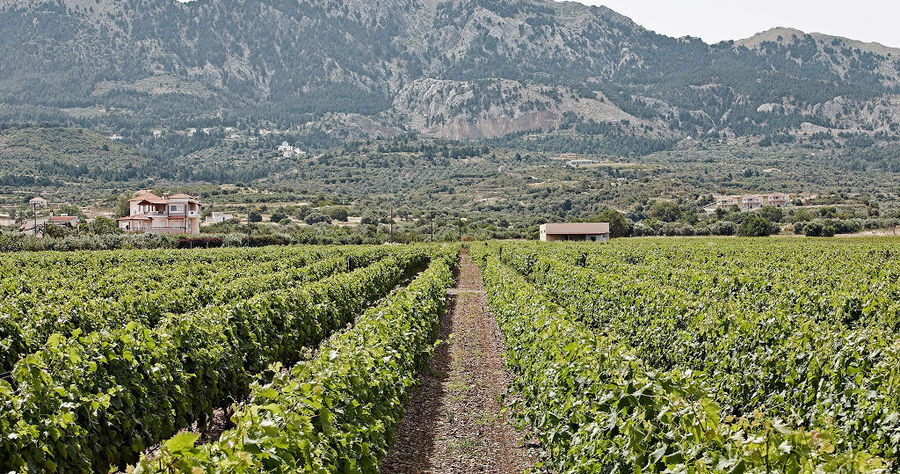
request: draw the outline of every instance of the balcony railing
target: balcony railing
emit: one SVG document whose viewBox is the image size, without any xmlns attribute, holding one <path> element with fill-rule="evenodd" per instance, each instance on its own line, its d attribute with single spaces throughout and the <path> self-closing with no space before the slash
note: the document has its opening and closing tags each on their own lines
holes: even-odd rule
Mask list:
<svg viewBox="0 0 900 474">
<path fill-rule="evenodd" d="M 156 211 L 152 211 L 145 214 L 149 217 L 185 217 L 185 215 L 190 218 L 200 218 L 200 212 L 198 211 L 178 212 L 168 212 Z"/>
</svg>

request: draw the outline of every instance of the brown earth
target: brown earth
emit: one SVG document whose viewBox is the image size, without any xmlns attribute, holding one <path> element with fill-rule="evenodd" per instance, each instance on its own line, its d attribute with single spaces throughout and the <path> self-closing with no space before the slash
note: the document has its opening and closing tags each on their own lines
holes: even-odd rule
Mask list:
<svg viewBox="0 0 900 474">
<path fill-rule="evenodd" d="M 532 443 L 525 443 L 525 435 L 515 429 L 500 399 L 512 377 L 504 366 L 502 337 L 496 321 L 486 306 L 486 299 L 480 273 L 467 254 L 463 253 L 456 287 L 449 292 L 453 300 L 450 311 L 440 320 L 439 339 L 451 341 L 439 347 L 429 362 L 418 389 L 413 394 L 397 430 L 395 443 L 382 465 L 381 473 L 516 473 L 534 467 L 539 460 L 540 449 Z"/>
</svg>

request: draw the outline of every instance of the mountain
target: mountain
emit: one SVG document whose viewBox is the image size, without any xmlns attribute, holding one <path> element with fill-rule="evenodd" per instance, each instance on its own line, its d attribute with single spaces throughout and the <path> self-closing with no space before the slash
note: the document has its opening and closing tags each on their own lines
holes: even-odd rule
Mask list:
<svg viewBox="0 0 900 474">
<path fill-rule="evenodd" d="M 186 3 L 169 0 L 0 0 L 0 121 L 70 122 L 105 132 L 152 139 L 151 130 L 225 125 L 315 128 L 316 133 L 334 137 L 391 135 L 405 131 L 452 139 L 511 137 L 538 131 L 547 136 L 599 138 L 622 145 L 610 151 L 639 152 L 669 147 L 685 138 L 751 136 L 780 140 L 845 140 L 857 136 L 893 140 L 900 130 L 900 51 L 883 46 L 787 29 L 773 30 L 742 41 L 710 45 L 694 38 L 673 38 L 651 32 L 608 8 L 540 0 L 198 0 Z"/>
</svg>

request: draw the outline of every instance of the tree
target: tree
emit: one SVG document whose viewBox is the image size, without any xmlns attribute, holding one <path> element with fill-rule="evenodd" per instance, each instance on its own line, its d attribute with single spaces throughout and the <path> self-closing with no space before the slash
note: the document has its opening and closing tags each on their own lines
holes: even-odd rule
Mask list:
<svg viewBox="0 0 900 474">
<path fill-rule="evenodd" d="M 598 222 L 608 222 L 610 226 L 610 235 L 612 238 L 627 237 L 631 235 L 632 227 L 626 219 L 625 215 L 614 209 L 607 209 L 590 220 Z"/>
<path fill-rule="evenodd" d="M 818 237 L 822 235 L 822 227 L 820 223 L 816 222 L 807 222 L 803 228 L 803 232 L 805 236 L 810 237 Z"/>
<path fill-rule="evenodd" d="M 782 219 L 784 214 L 782 209 L 777 207 L 768 206 L 760 209 L 759 214 L 763 217 L 773 222 L 780 222 Z"/>
<path fill-rule="evenodd" d="M 127 194 L 119 197 L 117 203 L 115 213 L 115 217 L 119 218 L 126 217 L 130 215 L 130 204 L 129 200 L 131 197 Z"/>
<path fill-rule="evenodd" d="M 801 222 L 807 222 L 812 220 L 813 216 L 811 212 L 805 209 L 798 209 L 794 214 L 793 221 L 795 224 Z"/>
<path fill-rule="evenodd" d="M 318 212 L 313 212 L 308 214 L 304 220 L 305 223 L 309 225 L 317 224 L 318 223 L 328 222 L 331 220 L 326 216 Z"/>
<path fill-rule="evenodd" d="M 262 216 L 258 211 L 254 210 L 249 212 L 248 217 L 249 222 L 253 223 L 257 223 L 262 221 Z"/>
<path fill-rule="evenodd" d="M 115 220 L 100 216 L 95 219 L 89 226 L 89 231 L 95 234 L 101 235 L 108 234 L 112 234 L 121 232 L 117 225 Z"/>
<path fill-rule="evenodd" d="M 759 237 L 772 235 L 778 231 L 778 226 L 777 226 L 769 220 L 757 214 L 752 214 L 746 217 L 738 228 L 737 233 L 739 236 L 752 237 Z"/>
<path fill-rule="evenodd" d="M 48 237 L 55 238 L 62 238 L 67 236 L 70 232 L 69 228 L 54 224 L 48 223 L 44 224 L 41 230 L 44 235 Z"/>
<path fill-rule="evenodd" d="M 682 212 L 680 208 L 676 203 L 669 201 L 656 201 L 651 207 L 648 213 L 649 217 L 665 222 L 676 222 L 681 216 Z"/>
<path fill-rule="evenodd" d="M 348 212 L 346 208 L 342 207 L 333 207 L 326 209 L 325 214 L 329 216 L 332 220 L 344 222 L 348 221 Z M 408 210 L 406 214 L 408 216 Z"/>
<path fill-rule="evenodd" d="M 278 209 L 272 214 L 270 218 L 271 222 L 274 222 L 278 223 L 280 222 L 288 217 L 286 213 L 283 209 Z"/>
</svg>

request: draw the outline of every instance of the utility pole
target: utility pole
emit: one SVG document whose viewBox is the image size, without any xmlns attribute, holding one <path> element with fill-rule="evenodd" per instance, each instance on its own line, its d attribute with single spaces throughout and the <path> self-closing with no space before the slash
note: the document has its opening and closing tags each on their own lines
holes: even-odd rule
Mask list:
<svg viewBox="0 0 900 474">
<path fill-rule="evenodd" d="M 433 210 L 432 210 L 430 214 L 430 218 L 431 236 L 430 241 L 434 243 L 434 216 L 435 214 Z"/>
<path fill-rule="evenodd" d="M 393 206 L 391 203 L 390 210 L 390 243 L 394 243 L 394 229 L 393 231 L 394 223 L 394 219 Z"/>
<path fill-rule="evenodd" d="M 33 225 L 34 223 L 33 231 L 33 235 L 37 237 L 37 228 L 36 209 L 37 205 L 38 204 L 34 203 L 32 204 L 33 208 Z"/>
<path fill-rule="evenodd" d="M 246 206 L 247 218 L 247 247 L 250 247 L 251 230 L 250 209 L 249 202 Z"/>
</svg>

